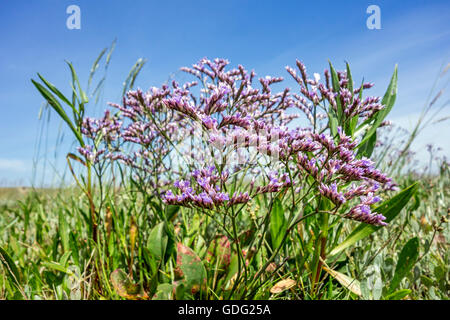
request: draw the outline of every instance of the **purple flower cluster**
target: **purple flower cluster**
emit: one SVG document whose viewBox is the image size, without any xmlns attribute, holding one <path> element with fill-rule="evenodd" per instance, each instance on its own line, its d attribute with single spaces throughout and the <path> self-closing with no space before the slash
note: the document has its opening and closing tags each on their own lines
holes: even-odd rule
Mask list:
<svg viewBox="0 0 450 320">
<path fill-rule="evenodd" d="M 384 226 L 388 224 L 384 222 L 385 218 L 383 215 L 374 213 L 371 210 L 370 205 L 377 203 L 381 199 L 375 195 L 374 197 L 372 193 L 368 193 L 366 197 L 362 197 L 362 202 L 354 207 L 348 212 L 344 216 L 344 217 L 358 221 L 379 226 Z"/>
<path fill-rule="evenodd" d="M 296 63 L 297 67 L 300 72 L 300 76 L 293 68 L 287 66 L 286 69 L 288 72 L 300 86 L 301 95 L 294 94 L 293 104 L 304 113 L 313 125 L 316 125 L 312 115 L 313 111 L 316 106 L 320 106 L 326 101 L 332 109 L 326 112 L 332 111 L 337 112 L 339 102 L 346 118 L 349 119 L 356 117 L 359 119 L 365 120 L 371 117 L 376 113 L 384 108 L 380 103 L 380 97 L 368 97 L 362 101 L 359 95 L 361 87 L 352 90 L 348 76 L 346 71 L 338 71 L 337 74 L 340 89 L 336 92 L 331 84 L 330 77 L 330 71 L 326 69 L 324 72 L 325 84 L 320 83 L 320 74 L 314 73 L 314 79 L 308 78 L 306 68 L 302 62 L 297 60 Z M 363 89 L 368 89 L 372 87 L 373 83 L 364 83 L 362 86 Z"/>
<path fill-rule="evenodd" d="M 117 117 L 112 117 L 109 110 L 106 110 L 103 117 L 100 119 L 95 119 L 88 117 L 84 118 L 82 123 L 81 130 L 82 134 L 91 139 L 96 139 L 98 135 L 102 135 L 102 139 L 109 141 L 115 141 L 117 138 L 121 129 L 122 123 Z"/>
<path fill-rule="evenodd" d="M 109 110 L 106 110 L 102 118 L 98 119 L 87 117 L 83 119 L 81 127 L 81 132 L 92 144 L 77 148 L 78 152 L 88 161 L 95 163 L 99 162 L 102 155 L 106 155 L 106 157 L 111 157 L 112 153 L 115 148 L 112 144 L 119 138 L 122 127 L 122 122 L 116 117 L 112 116 Z M 99 147 L 99 142 L 102 142 L 103 146 Z"/>
<path fill-rule="evenodd" d="M 280 177 L 277 177 L 277 172 L 273 171 L 269 173 L 269 182 L 268 184 L 264 186 L 260 186 L 256 187 L 255 191 L 255 195 L 265 193 L 270 193 L 277 192 L 284 188 L 290 187 L 292 184 L 290 179 L 287 173 L 282 174 Z"/>
<path fill-rule="evenodd" d="M 197 207 L 205 209 L 211 209 L 223 207 L 230 207 L 239 204 L 244 204 L 250 201 L 253 196 L 264 193 L 272 193 L 280 191 L 284 188 L 291 186 L 290 180 L 287 174 L 282 174 L 279 178 L 276 172 L 269 172 L 269 183 L 264 186 L 259 186 L 254 189 L 254 192 L 251 196 L 248 191 L 242 192 L 235 191 L 232 196 L 221 191 L 220 185 L 225 185 L 229 177 L 228 172 L 224 172 L 220 175 L 215 173 L 216 169 L 213 165 L 205 169 L 195 170 L 191 175 L 198 187 L 196 192 L 192 187 L 189 181 L 175 181 L 174 186 L 178 191 L 176 195 L 170 190 L 166 191 L 162 198 L 165 203 L 173 205 L 179 205 L 189 207 Z M 254 181 L 252 181 L 252 186 L 250 192 L 253 190 Z"/>
<path fill-rule="evenodd" d="M 180 69 L 194 76 L 199 80 L 181 85 L 174 81 L 169 85 L 150 88 L 145 94 L 142 90 L 128 91 L 121 104 L 110 104 L 119 111 L 114 118 L 108 111 L 101 120 L 86 118 L 83 123 L 83 134 L 94 141 L 101 139 L 106 147 L 101 148 L 88 146 L 79 150 L 81 154 L 91 161 L 98 161 L 100 154 L 111 160 L 120 160 L 142 179 L 148 179 L 167 204 L 212 209 L 246 203 L 260 194 L 277 192 L 294 187 L 297 193 L 313 191 L 317 196 L 329 199 L 335 206 L 349 211 L 343 216 L 351 219 L 377 225 L 384 225 L 383 216 L 371 212 L 370 206 L 380 199 L 374 195 L 378 190 L 395 188 L 392 180 L 374 166 L 372 160 L 356 156 L 357 141 L 346 135 L 340 127 L 337 134 L 331 135 L 328 129 L 316 122 L 327 118 L 328 112 L 337 112 L 339 107 L 346 120 L 362 121 L 383 109 L 378 97 L 361 98 L 360 88 L 353 89 L 346 72 L 337 71 L 339 90 L 335 90 L 331 84 L 330 71 L 324 70 L 324 83 L 320 82 L 320 75 L 316 73 L 309 79 L 304 63 L 296 61 L 298 71 L 286 66 L 288 72 L 300 86 L 300 94 L 292 93 L 288 88 L 276 93 L 272 86 L 284 80 L 280 77 L 263 76 L 255 86 L 255 71 L 248 71 L 242 66 L 228 69 L 229 61 L 222 59 L 211 60 L 204 58 L 190 68 Z M 219 152 L 221 158 L 226 158 L 230 153 L 254 149 L 256 162 L 268 158 L 287 169 L 281 174 L 269 172 L 269 183 L 254 187 L 255 178 L 250 185 L 250 190 L 238 190 L 231 194 L 226 193 L 229 175 L 226 166 L 213 166 L 205 167 L 217 161 L 206 157 L 211 148 Z M 174 148 L 193 136 L 195 125 L 208 134 L 206 139 L 194 145 L 186 152 Z M 311 123 L 311 128 L 290 128 L 298 116 L 299 109 Z M 181 165 L 171 158 L 176 151 L 193 159 L 193 164 Z M 240 163 L 231 172 L 252 178 L 246 169 L 250 168 L 250 163 Z M 174 180 L 175 190 L 159 191 L 161 187 Z M 373 85 L 365 82 L 361 87 L 367 90 Z M 203 84 L 201 88 L 192 89 L 199 83 Z M 274 169 L 268 165 L 268 171 Z M 318 114 L 317 109 L 324 109 Z M 310 188 L 304 188 L 308 183 Z"/>
<path fill-rule="evenodd" d="M 221 180 L 219 175 L 214 174 L 215 167 L 211 167 L 201 170 L 195 170 L 192 175 L 200 189 L 197 194 L 191 187 L 189 181 L 175 181 L 174 186 L 182 193 L 178 195 L 173 194 L 173 192 L 169 190 L 163 196 L 163 201 L 168 204 L 175 205 L 180 205 L 188 207 L 194 206 L 205 209 L 211 209 L 222 206 L 227 205 L 228 200 L 229 201 L 228 205 L 240 203 L 246 203 L 244 202 L 237 202 L 230 198 L 227 193 L 220 192 L 220 185 L 217 183 Z M 251 199 L 248 198 L 246 202 L 247 202 Z"/>
</svg>

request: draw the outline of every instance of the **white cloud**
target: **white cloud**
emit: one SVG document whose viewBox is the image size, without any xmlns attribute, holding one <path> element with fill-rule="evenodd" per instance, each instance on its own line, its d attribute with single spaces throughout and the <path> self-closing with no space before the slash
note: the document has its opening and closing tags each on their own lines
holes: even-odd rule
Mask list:
<svg viewBox="0 0 450 320">
<path fill-rule="evenodd" d="M 0 158 L 0 170 L 9 170 L 17 172 L 22 172 L 26 171 L 27 167 L 24 161 L 16 159 L 5 159 Z"/>
</svg>

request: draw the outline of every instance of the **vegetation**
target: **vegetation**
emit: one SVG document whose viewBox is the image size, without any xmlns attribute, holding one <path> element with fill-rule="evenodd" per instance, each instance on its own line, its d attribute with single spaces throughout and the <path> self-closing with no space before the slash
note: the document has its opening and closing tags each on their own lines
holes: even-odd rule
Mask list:
<svg viewBox="0 0 450 320">
<path fill-rule="evenodd" d="M 132 89 L 145 60 L 139 59 L 125 82 L 122 104 L 113 104 L 100 119 L 86 117 L 85 112 L 98 99 L 115 44 L 102 52 L 93 65 L 86 90 L 82 89 L 74 67 L 68 63 L 72 80 L 70 99 L 40 74 L 33 84 L 69 129 L 77 146 L 65 158 L 76 185 L 56 189 L 0 190 L 0 298 L 5 299 L 418 299 L 449 299 L 448 228 L 450 185 L 450 174 L 447 160 L 431 158 L 439 172 L 412 170 L 410 147 L 424 123 L 432 123 L 427 114 L 435 100 L 428 103 L 416 129 L 403 143 L 383 137 L 390 125 L 385 119 L 393 107 L 397 93 L 397 66 L 383 98 L 364 96 L 373 84 L 354 82 L 348 63 L 344 71 L 336 71 L 331 63 L 323 75 L 325 82 L 321 83 L 319 74 L 310 79 L 302 62 L 297 61 L 297 70 L 286 68 L 300 88 L 273 93 L 272 84 L 283 82 L 282 78 L 259 78 L 260 88 L 256 89 L 255 73 L 241 67 L 227 69 L 228 61 L 203 59 L 191 68 L 181 68 L 198 79 L 194 82 L 153 87 L 147 92 Z M 95 73 L 104 59 L 105 74 L 90 93 Z M 299 125 L 306 118 L 308 125 Z"/>
</svg>

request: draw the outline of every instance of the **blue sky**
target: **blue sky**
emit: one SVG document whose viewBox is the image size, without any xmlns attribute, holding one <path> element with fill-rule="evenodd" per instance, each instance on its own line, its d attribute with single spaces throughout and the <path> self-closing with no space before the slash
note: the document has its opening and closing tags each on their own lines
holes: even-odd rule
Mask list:
<svg viewBox="0 0 450 320">
<path fill-rule="evenodd" d="M 249 69 L 254 69 L 259 76 L 271 75 L 288 77 L 284 69 L 286 65 L 294 66 L 296 57 L 305 62 L 310 73 L 324 71 L 329 59 L 339 68 L 344 68 L 344 60 L 350 63 L 354 78 L 359 81 L 363 78 L 376 84 L 371 94 L 384 94 L 395 64 L 399 63 L 399 92 L 397 102 L 389 118 L 406 128 L 414 122 L 424 104 L 441 66 L 450 62 L 450 3 L 446 1 L 228 1 L 124 1 L 88 0 L 84 1 L 42 0 L 2 1 L 0 5 L 0 186 L 31 183 L 32 165 L 39 122 L 37 118 L 42 99 L 29 81 L 39 72 L 54 84 L 68 92 L 70 78 L 64 59 L 73 61 L 82 81 L 86 83 L 90 67 L 99 52 L 117 37 L 117 45 L 112 58 L 101 106 L 119 100 L 122 84 L 132 66 L 139 57 L 149 59 L 137 81 L 137 86 L 145 89 L 152 85 L 159 85 L 182 66 L 188 66 L 205 56 L 210 58 L 221 57 L 229 59 L 232 65 L 242 64 Z M 450 158 L 450 148 L 447 140 L 450 136 L 449 123 L 444 122 L 427 130 L 414 146 L 420 152 L 426 143 L 433 143 L 443 148 L 442 153 Z M 66 26 L 66 8 L 74 3 L 81 8 L 81 30 L 69 30 Z M 381 8 L 381 30 L 369 30 L 366 26 L 366 8 L 373 3 Z M 60 121 L 53 117 L 50 123 L 47 152 L 52 158 Z M 52 171 L 47 168 L 43 179 L 49 183 Z M 448 76 L 438 82 L 438 89 L 446 84 Z M 449 99 L 448 91 L 439 100 L 443 102 Z M 449 107 L 441 115 L 448 115 Z M 62 156 L 58 163 L 63 163 Z"/>
</svg>

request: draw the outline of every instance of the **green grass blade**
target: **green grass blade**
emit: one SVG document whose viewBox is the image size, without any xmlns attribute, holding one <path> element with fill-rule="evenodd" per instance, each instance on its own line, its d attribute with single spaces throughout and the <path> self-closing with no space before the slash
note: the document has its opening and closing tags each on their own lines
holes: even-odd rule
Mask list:
<svg viewBox="0 0 450 320">
<path fill-rule="evenodd" d="M 134 64 L 129 73 L 124 83 L 122 94 L 123 97 L 128 90 L 133 88 L 134 82 L 147 60 L 145 59 L 139 58 L 135 64 Z"/>
<path fill-rule="evenodd" d="M 7 275 L 11 278 L 12 282 L 18 284 L 20 283 L 21 275 L 18 269 L 13 260 L 5 250 L 1 247 L 0 248 L 0 261 L 6 270 Z"/>
<path fill-rule="evenodd" d="M 44 78 L 41 74 L 37 73 L 38 76 L 45 85 L 65 103 L 71 107 L 72 108 L 74 108 L 73 104 L 52 84 Z"/>
<path fill-rule="evenodd" d="M 81 99 L 81 104 L 85 104 L 88 103 L 89 100 L 86 94 L 82 89 L 77 75 L 75 70 L 71 62 L 66 61 L 70 69 L 72 77 L 72 82 L 77 84 L 79 92 Z"/>
<path fill-rule="evenodd" d="M 44 87 L 40 84 L 32 79 L 32 82 L 41 94 L 46 100 L 49 104 L 67 124 L 77 139 L 79 141 L 81 146 L 84 146 L 84 142 L 80 133 L 75 127 L 70 119 L 67 115 L 66 113 L 54 96 Z"/>
<path fill-rule="evenodd" d="M 87 88 L 88 92 L 96 71 L 97 70 L 99 66 L 99 62 L 108 49 L 106 48 L 104 48 L 94 62 L 90 70 L 90 74 L 88 80 L 88 90 Z"/>
</svg>

